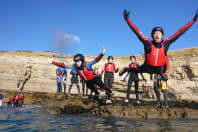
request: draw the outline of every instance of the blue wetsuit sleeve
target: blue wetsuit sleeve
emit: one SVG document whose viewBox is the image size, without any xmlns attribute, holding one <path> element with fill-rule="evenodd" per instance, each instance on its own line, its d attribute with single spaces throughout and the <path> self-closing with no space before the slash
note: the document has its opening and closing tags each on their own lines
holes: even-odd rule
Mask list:
<svg viewBox="0 0 198 132">
<path fill-rule="evenodd" d="M 87 64 L 87 68 L 90 72 L 92 70 L 92 66 L 97 63 L 95 62 L 97 61 L 90 61 L 92 62 L 88 62 Z"/>
</svg>

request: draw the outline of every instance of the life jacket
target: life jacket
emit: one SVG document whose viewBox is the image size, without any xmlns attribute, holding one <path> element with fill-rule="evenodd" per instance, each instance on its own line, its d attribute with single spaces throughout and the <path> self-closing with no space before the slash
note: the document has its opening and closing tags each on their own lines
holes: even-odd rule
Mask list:
<svg viewBox="0 0 198 132">
<path fill-rule="evenodd" d="M 104 68 L 105 72 L 112 72 L 116 71 L 115 64 L 113 63 L 106 63 L 105 66 L 105 70 Z"/>
<path fill-rule="evenodd" d="M 166 62 L 166 58 L 165 53 L 164 45 L 163 42 L 161 48 L 156 48 L 152 43 L 151 48 L 151 53 L 147 54 L 146 55 L 146 62 L 148 65 L 155 66 L 164 66 L 165 62 Z"/>
<path fill-rule="evenodd" d="M 133 64 L 135 63 L 131 63 L 129 66 L 129 68 L 138 68 L 137 65 L 137 63 Z"/>
<path fill-rule="evenodd" d="M 11 98 L 10 97 L 8 102 L 12 102 L 14 100 Z"/>
<path fill-rule="evenodd" d="M 24 95 L 20 95 L 20 99 L 24 100 Z"/>
<path fill-rule="evenodd" d="M 56 74 L 59 75 L 64 75 L 64 70 L 62 70 L 58 68 L 56 71 Z"/>
<path fill-rule="evenodd" d="M 19 98 L 19 96 L 17 94 L 14 99 L 16 102 Z"/>
<path fill-rule="evenodd" d="M 93 79 L 94 77 L 93 71 L 89 71 L 86 66 L 85 68 L 84 66 L 83 70 L 79 69 L 78 70 L 78 74 L 81 78 L 82 79 L 87 81 Z"/>
</svg>

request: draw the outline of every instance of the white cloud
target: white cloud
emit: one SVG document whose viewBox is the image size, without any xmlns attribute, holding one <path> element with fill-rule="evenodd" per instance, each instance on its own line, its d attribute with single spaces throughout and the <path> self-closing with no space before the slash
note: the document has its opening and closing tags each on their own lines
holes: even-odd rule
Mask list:
<svg viewBox="0 0 198 132">
<path fill-rule="evenodd" d="M 59 50 L 66 50 L 70 48 L 75 44 L 80 43 L 80 37 L 79 36 L 67 33 L 59 33 L 58 35 L 57 33 L 56 40 L 56 48 Z"/>
<path fill-rule="evenodd" d="M 67 41 L 73 43 L 80 43 L 80 37 L 78 37 L 78 36 L 65 33 L 64 36 L 65 41 Z"/>
</svg>

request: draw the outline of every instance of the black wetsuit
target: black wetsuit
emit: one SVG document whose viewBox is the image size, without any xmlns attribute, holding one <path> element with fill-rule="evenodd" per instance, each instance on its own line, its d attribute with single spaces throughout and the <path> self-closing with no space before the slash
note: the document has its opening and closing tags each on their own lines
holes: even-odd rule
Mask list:
<svg viewBox="0 0 198 132">
<path fill-rule="evenodd" d="M 124 79 L 126 79 L 126 78 L 128 75 L 129 73 L 128 86 L 127 91 L 126 98 L 129 99 L 130 92 L 133 81 L 134 83 L 136 96 L 136 100 L 139 100 L 139 90 L 138 92 L 139 82 L 138 74 L 139 73 L 130 71 L 131 65 L 135 63 L 131 63 L 130 65 L 129 63 L 129 69 L 127 74 Z M 144 77 L 142 73 L 141 74 L 143 81 L 144 79 Z M 139 66 L 139 65 L 140 64 L 136 63 L 138 69 Z"/>
<path fill-rule="evenodd" d="M 195 22 L 195 20 L 193 19 L 187 24 L 181 28 L 173 35 L 164 40 L 160 43 L 156 43 L 151 40 L 143 35 L 137 27 L 133 24 L 129 18 L 127 18 L 125 19 L 131 29 L 137 36 L 139 40 L 143 43 L 144 47 L 145 54 L 149 54 L 151 51 L 151 47 L 152 43 L 156 48 L 161 48 L 162 46 L 162 42 L 164 45 L 164 51 L 166 56 L 167 56 L 167 52 L 169 48 L 170 45 L 175 41 L 191 27 Z M 144 64 L 140 66 L 140 68 L 135 70 L 135 72 L 139 72 L 146 73 L 144 72 L 150 73 L 154 73 L 162 75 L 164 78 L 163 69 L 162 67 L 152 66 L 147 64 L 146 61 L 147 61 L 146 58 Z"/>
<path fill-rule="evenodd" d="M 70 94 L 70 92 L 72 88 L 73 85 L 76 84 L 78 91 L 79 95 L 80 94 L 80 90 L 78 76 L 77 71 L 73 70 L 72 70 L 70 74 L 72 75 L 71 80 L 71 82 L 68 93 Z"/>
</svg>

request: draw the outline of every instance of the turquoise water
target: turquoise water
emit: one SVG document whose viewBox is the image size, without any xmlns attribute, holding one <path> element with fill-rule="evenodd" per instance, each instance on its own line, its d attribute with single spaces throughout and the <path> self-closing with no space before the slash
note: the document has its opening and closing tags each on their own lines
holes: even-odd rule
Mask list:
<svg viewBox="0 0 198 132">
<path fill-rule="evenodd" d="M 87 131 L 92 132 L 96 131 L 101 132 L 105 131 L 106 132 L 119 132 L 146 131 L 150 132 L 151 131 L 166 131 L 164 132 L 173 131 L 177 131 L 181 132 L 185 131 L 194 132 L 198 131 L 198 119 L 174 120 L 131 120 L 118 118 L 108 117 L 97 117 L 90 114 L 76 115 L 55 115 L 49 114 L 46 110 L 41 107 L 37 106 L 26 106 L 22 108 L 13 108 L 5 106 L 1 106 L 0 109 L 0 131 L 5 132 L 15 131 L 18 132 L 43 132 L 47 131 L 51 132 L 55 131 L 62 132 L 60 131 L 77 132 L 85 132 Z"/>
</svg>

